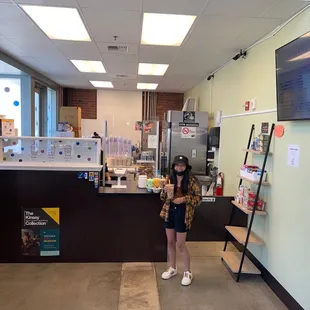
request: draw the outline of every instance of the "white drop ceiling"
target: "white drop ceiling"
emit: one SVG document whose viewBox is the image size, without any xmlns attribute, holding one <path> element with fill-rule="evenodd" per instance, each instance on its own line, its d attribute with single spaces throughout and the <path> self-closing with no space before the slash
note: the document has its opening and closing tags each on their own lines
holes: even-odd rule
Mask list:
<svg viewBox="0 0 310 310">
<path fill-rule="evenodd" d="M 191 88 L 238 53 L 240 49 L 248 47 L 294 15 L 310 3 L 310 1 L 294 0 L 19 0 L 15 1 L 5 0 L 0 0 L 0 50 L 6 53 L 65 87 L 84 88 L 93 88 L 89 81 L 111 81 L 117 90 L 137 90 L 137 83 L 159 83 L 157 91 L 183 92 Z M 93 42 L 79 42 L 50 40 L 24 12 L 18 4 L 27 4 L 57 6 L 77 8 L 79 11 Z M 161 13 L 197 15 L 197 19 L 181 47 L 149 46 L 140 45 L 143 15 L 144 12 L 151 13 Z M 80 73 L 69 59 L 92 60 L 101 60 L 107 70 L 107 74 L 87 73 Z M 138 63 L 157 63 L 170 65 L 164 76 L 138 76 Z M 116 45 L 128 45 L 128 53 L 114 53 L 107 50 L 109 44 Z M 114 42 L 114 36 L 119 37 Z M 125 79 L 122 75 L 128 75 Z"/>
</svg>

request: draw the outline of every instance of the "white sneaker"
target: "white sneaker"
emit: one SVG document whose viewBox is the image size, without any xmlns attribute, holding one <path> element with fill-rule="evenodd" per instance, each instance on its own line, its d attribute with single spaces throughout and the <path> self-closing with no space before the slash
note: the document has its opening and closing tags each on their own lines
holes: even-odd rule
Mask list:
<svg viewBox="0 0 310 310">
<path fill-rule="evenodd" d="M 170 267 L 162 274 L 162 279 L 167 280 L 171 278 L 172 277 L 177 275 L 177 269 L 172 269 L 174 268 Z"/>
<path fill-rule="evenodd" d="M 192 273 L 188 271 L 186 272 L 184 272 L 183 278 L 181 284 L 184 286 L 189 286 L 191 284 L 193 277 Z"/>
</svg>

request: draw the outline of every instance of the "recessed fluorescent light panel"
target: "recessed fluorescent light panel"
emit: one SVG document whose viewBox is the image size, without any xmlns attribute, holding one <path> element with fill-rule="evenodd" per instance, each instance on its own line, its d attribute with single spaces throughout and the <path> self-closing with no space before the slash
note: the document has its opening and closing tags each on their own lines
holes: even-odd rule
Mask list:
<svg viewBox="0 0 310 310">
<path fill-rule="evenodd" d="M 144 13 L 142 33 L 141 44 L 148 45 L 176 46 L 180 46 L 188 33 L 194 22 L 197 16 L 184 15 L 162 14 Z"/>
<path fill-rule="evenodd" d="M 21 5 L 22 8 L 47 36 L 51 39 L 60 40 L 83 41 L 92 41 L 88 33 L 77 9 L 75 8 L 71 8 L 53 7 L 43 6 Z"/>
<path fill-rule="evenodd" d="M 74 65 L 80 72 L 99 73 L 106 73 L 106 71 L 101 61 L 95 61 L 77 60 L 71 60 L 71 61 Z"/>
<path fill-rule="evenodd" d="M 114 88 L 112 83 L 108 81 L 90 81 L 91 84 L 96 88 Z"/>
<path fill-rule="evenodd" d="M 310 58 L 310 51 L 308 52 L 307 52 L 299 56 L 289 60 L 289 62 L 297 61 L 306 59 Z"/>
<path fill-rule="evenodd" d="M 158 86 L 158 84 L 152 83 L 137 83 L 137 89 L 144 90 L 156 90 L 156 89 Z"/>
<path fill-rule="evenodd" d="M 144 63 L 140 63 L 139 65 L 138 74 L 141 75 L 147 75 L 162 76 L 164 75 L 169 66 L 170 65 L 164 64 L 156 64 Z"/>
</svg>

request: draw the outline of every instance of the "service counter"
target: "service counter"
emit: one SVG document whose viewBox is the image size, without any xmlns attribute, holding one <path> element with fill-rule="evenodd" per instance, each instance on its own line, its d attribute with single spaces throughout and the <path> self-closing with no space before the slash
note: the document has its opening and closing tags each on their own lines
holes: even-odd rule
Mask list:
<svg viewBox="0 0 310 310">
<path fill-rule="evenodd" d="M 167 261 L 166 238 L 162 220 L 159 216 L 162 205 L 158 194 L 149 193 L 145 190 L 137 189 L 135 182 L 128 180 L 127 189 L 114 189 L 110 187 L 103 187 L 95 188 L 94 182 L 80 177 L 80 170 L 76 167 L 71 172 L 68 164 L 64 172 L 60 167 L 46 170 L 42 167 L 36 169 L 28 167 L 24 171 L 22 166 L 13 170 L 7 165 L 0 164 L 0 183 L 1 219 L 0 232 L 1 240 L 0 263 L 43 262 L 163 262 Z M 36 255 L 21 255 L 23 210 L 27 209 L 50 208 L 59 208 L 59 255 L 53 256 L 41 256 L 39 251 Z M 232 206 L 230 202 L 233 197 L 209 197 L 208 202 L 204 202 L 197 208 L 192 229 L 188 235 L 188 241 L 224 241 L 225 235 L 225 226 L 228 222 Z M 234 225 L 245 226 L 247 222 L 247 216 L 240 211 L 235 218 Z"/>
</svg>

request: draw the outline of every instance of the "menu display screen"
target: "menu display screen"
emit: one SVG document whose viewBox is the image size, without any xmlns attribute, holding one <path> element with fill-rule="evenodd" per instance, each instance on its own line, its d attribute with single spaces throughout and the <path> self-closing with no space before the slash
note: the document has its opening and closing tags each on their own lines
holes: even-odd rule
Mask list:
<svg viewBox="0 0 310 310">
<path fill-rule="evenodd" d="M 302 36 L 288 44 L 276 50 L 276 68 L 277 90 L 277 107 L 278 121 L 303 120 L 310 120 L 310 31 Z"/>
</svg>

